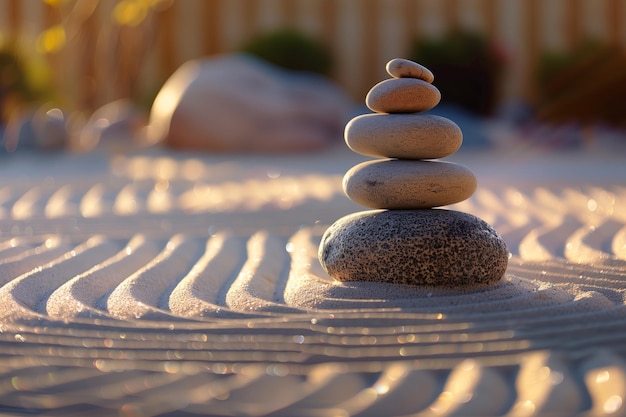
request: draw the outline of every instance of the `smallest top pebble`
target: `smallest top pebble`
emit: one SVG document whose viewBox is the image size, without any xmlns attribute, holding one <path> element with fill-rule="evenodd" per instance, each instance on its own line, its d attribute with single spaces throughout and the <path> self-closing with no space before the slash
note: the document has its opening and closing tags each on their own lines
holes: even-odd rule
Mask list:
<svg viewBox="0 0 626 417">
<path fill-rule="evenodd" d="M 428 83 L 432 83 L 434 80 L 434 75 L 429 69 L 415 62 L 406 59 L 396 58 L 398 59 L 393 59 L 387 63 L 386 68 L 388 74 L 395 78 L 415 78 L 420 79 Z"/>
</svg>

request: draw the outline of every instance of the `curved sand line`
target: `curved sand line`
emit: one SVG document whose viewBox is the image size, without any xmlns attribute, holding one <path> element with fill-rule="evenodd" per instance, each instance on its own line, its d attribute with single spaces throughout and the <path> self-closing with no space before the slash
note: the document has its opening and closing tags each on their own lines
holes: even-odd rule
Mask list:
<svg viewBox="0 0 626 417">
<path fill-rule="evenodd" d="M 331 408 L 341 415 L 378 416 L 392 412 L 398 415 L 622 415 L 626 396 L 626 251 L 626 217 L 620 205 L 626 203 L 626 189 L 621 186 L 533 187 L 510 184 L 479 188 L 474 198 L 454 206 L 489 221 L 502 234 L 512 254 L 506 276 L 496 286 L 446 290 L 371 283 L 338 283 L 327 277 L 316 258 L 319 239 L 329 223 L 355 207 L 344 201 L 338 175 L 289 175 L 267 170 L 233 181 L 231 169 L 227 175 L 197 160 L 129 159 L 129 170 L 98 181 L 43 182 L 32 188 L 18 183 L 1 189 L 2 229 L 13 231 L 0 242 L 0 319 L 1 368 L 13 379 L 0 387 L 0 405 L 63 412 L 88 404 L 98 410 L 139 410 L 148 416 L 183 409 L 188 413 L 231 415 L 317 415 Z"/>
</svg>

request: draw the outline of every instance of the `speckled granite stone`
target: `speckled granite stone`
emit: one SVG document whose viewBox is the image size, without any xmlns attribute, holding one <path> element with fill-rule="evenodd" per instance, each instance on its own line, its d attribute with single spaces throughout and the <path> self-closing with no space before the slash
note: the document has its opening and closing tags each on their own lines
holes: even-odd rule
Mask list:
<svg viewBox="0 0 626 417">
<path fill-rule="evenodd" d="M 419 210 L 376 210 L 353 213 L 338 220 L 324 233 L 319 249 L 319 258 L 323 267 L 330 276 L 339 281 L 369 281 L 443 287 L 455 287 L 497 283 L 504 275 L 508 261 L 508 252 L 504 241 L 490 225 L 475 216 L 462 212 L 440 209 Z"/>
</svg>

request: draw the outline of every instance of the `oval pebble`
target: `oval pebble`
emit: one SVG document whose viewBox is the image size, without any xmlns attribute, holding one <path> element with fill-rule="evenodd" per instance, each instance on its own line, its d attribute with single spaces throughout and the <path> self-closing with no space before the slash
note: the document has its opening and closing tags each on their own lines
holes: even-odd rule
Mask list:
<svg viewBox="0 0 626 417">
<path fill-rule="evenodd" d="M 456 152 L 462 144 L 462 131 L 454 122 L 446 118 L 434 115 L 400 114 L 366 114 L 354 118 L 345 126 L 345 141 L 349 148 L 358 153 L 369 156 L 406 159 L 434 159 L 446 157 Z"/>
<path fill-rule="evenodd" d="M 508 261 L 508 252 L 505 242 L 490 225 L 475 216 L 462 212 L 440 209 L 421 210 L 376 210 L 353 213 L 338 220 L 327 229 L 322 238 L 319 248 L 319 258 L 322 266 L 331 277 L 339 281 L 370 281 L 387 283 L 447 287 L 462 287 L 498 283 L 505 273 Z"/>
<path fill-rule="evenodd" d="M 366 97 L 366 104 L 368 108 L 375 112 L 382 113 L 413 113 L 422 112 L 434 108 L 440 101 L 441 95 L 438 89 L 434 86 L 422 80 L 413 78 L 392 78 L 380 82 L 370 89 Z"/>
<path fill-rule="evenodd" d="M 395 78 L 415 78 L 423 80 L 431 84 L 434 80 L 434 75 L 429 69 L 411 60 L 398 58 L 390 60 L 386 65 L 386 69 L 389 75 Z"/>
<path fill-rule="evenodd" d="M 455 163 L 439 161 L 418 161 L 387 159 L 367 161 L 352 167 L 345 175 L 343 179 L 343 189 L 347 196 L 356 203 L 371 208 L 402 209 L 419 209 L 437 207 L 457 203 L 470 197 L 477 188 L 477 179 L 469 169 Z"/>
</svg>

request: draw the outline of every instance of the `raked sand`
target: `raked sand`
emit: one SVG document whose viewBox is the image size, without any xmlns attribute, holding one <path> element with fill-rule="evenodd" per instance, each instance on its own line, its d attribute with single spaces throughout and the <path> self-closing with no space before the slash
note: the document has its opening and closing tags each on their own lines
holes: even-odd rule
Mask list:
<svg viewBox="0 0 626 417">
<path fill-rule="evenodd" d="M 615 154 L 607 151 L 558 155 L 524 151 L 505 161 L 496 154 L 461 154 L 462 162 L 477 173 L 480 188 L 471 199 L 451 207 L 483 218 L 500 232 L 512 253 L 507 272 L 500 285 L 453 290 L 357 282 L 339 283 L 326 276 L 316 257 L 321 234 L 336 218 L 361 209 L 341 194 L 341 176 L 359 158 L 341 150 L 316 155 L 287 157 L 170 155 L 154 150 L 136 155 L 58 155 L 46 160 L 33 155 L 3 161 L 5 177 L 0 193 L 0 367 L 8 382 L 0 390 L 0 410 L 32 409 L 53 415 L 78 409 L 93 414 L 161 415 L 179 410 L 202 415 L 363 416 L 398 415 L 626 415 L 626 169 Z"/>
</svg>

